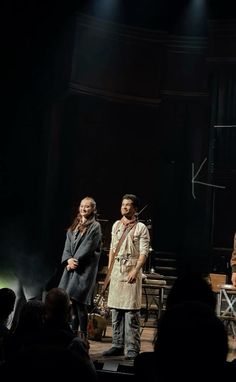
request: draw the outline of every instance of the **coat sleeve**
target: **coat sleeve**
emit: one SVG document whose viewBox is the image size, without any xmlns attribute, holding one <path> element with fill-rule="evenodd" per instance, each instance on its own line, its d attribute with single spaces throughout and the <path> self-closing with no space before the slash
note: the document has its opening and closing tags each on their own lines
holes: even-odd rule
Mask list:
<svg viewBox="0 0 236 382">
<path fill-rule="evenodd" d="M 61 263 L 63 263 L 68 260 L 68 259 L 72 257 L 71 248 L 71 239 L 72 235 L 70 231 L 68 229 L 66 236 L 66 238 L 63 252 L 62 256 Z"/>
<path fill-rule="evenodd" d="M 232 271 L 233 273 L 236 272 L 236 233 L 235 231 L 234 238 L 233 250 L 230 263 L 231 265 Z"/>
</svg>

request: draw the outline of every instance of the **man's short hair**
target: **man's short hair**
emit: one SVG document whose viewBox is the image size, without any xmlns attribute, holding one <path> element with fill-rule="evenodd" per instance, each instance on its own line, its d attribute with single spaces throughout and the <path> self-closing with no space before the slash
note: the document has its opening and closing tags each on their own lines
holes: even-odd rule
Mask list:
<svg viewBox="0 0 236 382">
<path fill-rule="evenodd" d="M 122 202 L 124 199 L 128 199 L 132 200 L 133 205 L 136 210 L 138 210 L 140 206 L 140 201 L 139 199 L 136 195 L 132 194 L 125 194 L 122 198 Z"/>
</svg>

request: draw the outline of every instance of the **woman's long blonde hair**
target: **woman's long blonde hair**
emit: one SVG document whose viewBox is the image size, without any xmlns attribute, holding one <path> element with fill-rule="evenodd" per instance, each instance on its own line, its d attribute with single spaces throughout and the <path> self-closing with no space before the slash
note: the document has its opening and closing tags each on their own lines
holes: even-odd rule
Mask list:
<svg viewBox="0 0 236 382">
<path fill-rule="evenodd" d="M 81 200 L 79 205 L 80 205 L 83 200 L 89 200 L 93 208 L 93 210 L 91 214 L 87 220 L 85 221 L 87 222 L 82 223 L 81 218 L 81 216 L 79 212 L 79 207 L 78 205 L 76 211 L 77 213 L 72 223 L 68 229 L 72 231 L 76 230 L 74 229 L 80 229 L 78 230 L 84 231 L 84 229 L 94 221 L 95 221 L 96 217 L 97 210 L 96 208 L 96 204 L 95 199 L 89 196 L 86 196 Z"/>
</svg>

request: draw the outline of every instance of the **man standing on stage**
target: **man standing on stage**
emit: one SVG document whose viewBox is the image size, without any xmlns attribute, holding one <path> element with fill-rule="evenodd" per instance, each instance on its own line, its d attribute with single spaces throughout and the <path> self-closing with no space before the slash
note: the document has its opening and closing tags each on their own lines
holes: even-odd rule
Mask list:
<svg viewBox="0 0 236 382">
<path fill-rule="evenodd" d="M 134 359 L 140 351 L 140 313 L 142 298 L 142 268 L 149 253 L 150 241 L 150 237 L 148 229 L 144 223 L 138 221 L 137 214 L 139 203 L 138 197 L 132 194 L 127 194 L 122 197 L 121 212 L 122 218 L 114 223 L 112 227 L 111 240 L 108 268 L 112 267 L 109 289 L 108 300 L 108 305 L 111 309 L 112 313 L 112 347 L 103 353 L 104 356 L 114 356 L 123 355 L 126 347 L 126 359 Z"/>
</svg>

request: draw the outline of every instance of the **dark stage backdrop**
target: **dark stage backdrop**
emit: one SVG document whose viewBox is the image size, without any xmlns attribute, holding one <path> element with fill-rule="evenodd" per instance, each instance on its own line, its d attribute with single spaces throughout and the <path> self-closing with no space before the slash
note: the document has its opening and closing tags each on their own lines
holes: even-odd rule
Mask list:
<svg viewBox="0 0 236 382">
<path fill-rule="evenodd" d="M 180 270 L 193 268 L 208 271 L 211 264 L 212 242 L 212 224 L 217 245 L 230 246 L 230 237 L 234 230 L 232 214 L 229 220 L 217 201 L 215 213 L 217 221 L 212 220 L 213 194 L 204 186 L 195 183 L 193 195 L 193 164 L 197 170 L 207 157 L 207 165 L 202 168 L 199 180 L 206 183 L 211 181 L 212 152 L 208 150 L 212 142 L 212 126 L 218 124 L 235 124 L 235 87 L 230 87 L 228 102 L 220 96 L 228 79 L 221 74 L 235 72 L 235 44 L 234 40 L 235 22 L 218 20 L 222 13 L 220 7 L 214 8 L 214 12 L 204 13 L 189 24 L 189 12 L 185 23 L 181 22 L 186 2 L 168 2 L 164 1 L 151 1 L 153 7 L 141 7 L 141 1 L 129 2 L 125 14 L 111 18 L 95 14 L 96 7 L 89 10 L 85 1 L 80 6 L 62 7 L 52 2 L 47 12 L 41 3 L 37 5 L 37 12 L 30 3 L 15 7 L 15 14 L 11 16 L 12 34 L 5 33 L 7 52 L 14 50 L 15 54 L 4 54 L 10 61 L 4 74 L 7 80 L 6 93 L 7 105 L 3 114 L 7 116 L 6 128 L 2 130 L 1 149 L 1 189 L 0 247 L 2 266 L 19 275 L 29 283 L 44 283 L 60 261 L 67 229 L 78 201 L 86 195 L 92 195 L 96 200 L 104 234 L 104 248 L 109 246 L 111 225 L 119 217 L 121 196 L 129 191 L 140 196 L 144 210 L 140 217 L 143 221 L 152 220 L 152 246 L 155 251 L 173 252 L 178 257 Z M 230 223 L 228 231 L 221 235 L 221 214 Z M 231 192 L 226 201 L 233 197 Z M 135 5 L 135 13 L 130 4 Z M 208 1 L 210 7 L 214 2 Z"/>
</svg>

